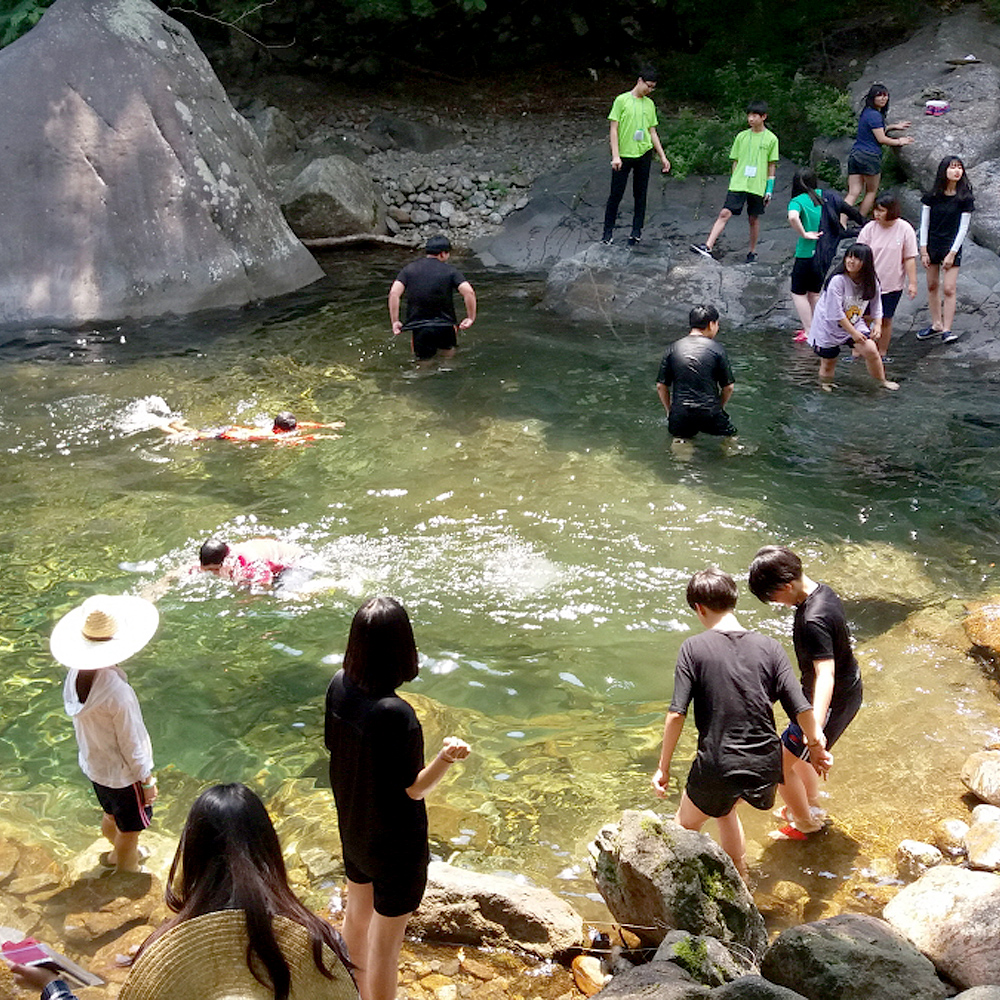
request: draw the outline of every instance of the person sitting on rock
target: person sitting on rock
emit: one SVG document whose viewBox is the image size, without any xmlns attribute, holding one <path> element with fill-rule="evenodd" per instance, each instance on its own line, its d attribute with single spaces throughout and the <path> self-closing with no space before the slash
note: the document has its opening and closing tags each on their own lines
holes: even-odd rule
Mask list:
<svg viewBox="0 0 1000 1000">
<path fill-rule="evenodd" d="M 709 818 L 717 819 L 720 843 L 746 882 L 745 836 L 736 808 L 742 799 L 761 811 L 773 807 L 777 785 L 782 779 L 782 751 L 774 720 L 773 703 L 779 700 L 807 737 L 813 768 L 825 775 L 830 759 L 812 709 L 779 642 L 769 637 L 744 629 L 733 613 L 737 602 L 737 588 L 733 577 L 712 566 L 694 574 L 687 587 L 687 601 L 706 631 L 685 640 L 677 654 L 672 701 L 666 716 L 659 766 L 651 781 L 656 795 L 662 798 L 667 794 L 671 763 L 689 705 L 693 702 L 699 743 L 675 819 L 685 829 L 699 831 Z"/>
<path fill-rule="evenodd" d="M 274 441 L 284 444 L 301 444 L 315 440 L 340 438 L 335 434 L 317 434 L 312 432 L 322 429 L 339 430 L 346 425 L 341 421 L 327 424 L 299 421 L 290 411 L 283 411 L 275 415 L 271 429 L 265 427 L 232 425 L 219 430 L 200 430 L 191 426 L 184 418 L 172 418 L 159 423 L 160 428 L 171 437 L 193 440 L 268 441 Z"/>
</svg>

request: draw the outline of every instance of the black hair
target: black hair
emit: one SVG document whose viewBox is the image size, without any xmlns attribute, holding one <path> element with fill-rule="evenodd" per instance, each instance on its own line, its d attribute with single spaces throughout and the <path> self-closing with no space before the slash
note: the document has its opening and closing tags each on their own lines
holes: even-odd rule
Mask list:
<svg viewBox="0 0 1000 1000">
<path fill-rule="evenodd" d="M 289 411 L 282 411 L 275 415 L 273 423 L 273 431 L 288 432 L 295 430 L 297 423 L 295 416 Z"/>
<path fill-rule="evenodd" d="M 343 668 L 348 678 L 368 694 L 382 696 L 392 692 L 401 684 L 414 679 L 418 672 L 418 657 L 411 624 L 404 605 L 392 597 L 378 596 L 369 600 L 359 608 L 353 619 L 343 662 Z"/>
<path fill-rule="evenodd" d="M 832 278 L 839 274 L 846 274 L 846 259 L 851 256 L 862 260 L 862 268 L 856 279 L 849 277 L 853 281 L 860 286 L 862 298 L 869 301 L 875 298 L 878 290 L 877 278 L 874 263 L 874 257 L 870 247 L 862 243 L 856 242 L 848 246 L 841 261 L 826 280 L 824 288 L 828 287 Z"/>
<path fill-rule="evenodd" d="M 874 101 L 875 97 L 885 94 L 888 98 L 889 92 L 886 86 L 880 83 L 873 83 L 864 97 L 863 105 L 863 109 L 872 109 L 878 111 L 884 118 L 888 113 L 889 105 L 889 101 L 887 101 L 884 107 L 880 109 L 875 106 Z"/>
<path fill-rule="evenodd" d="M 768 104 L 764 101 L 759 100 L 749 102 L 746 108 L 746 114 L 755 113 L 764 116 L 768 115 Z"/>
<path fill-rule="evenodd" d="M 748 584 L 751 591 L 761 602 L 768 603 L 777 590 L 787 584 L 802 578 L 803 572 L 801 559 L 792 550 L 785 546 L 769 545 L 759 549 L 754 558 L 749 569 Z"/>
<path fill-rule="evenodd" d="M 874 206 L 876 208 L 884 208 L 886 211 L 886 221 L 894 221 L 900 218 L 901 212 L 901 207 L 897 195 L 893 192 L 888 191 L 879 195 L 876 199 Z"/>
<path fill-rule="evenodd" d="M 964 199 L 973 197 L 973 190 L 963 161 L 958 156 L 950 155 L 943 158 L 939 163 L 931 193 L 932 196 L 943 194 L 948 182 L 947 169 L 951 164 L 956 162 L 962 166 L 963 175 L 956 185 L 956 196 Z"/>
<path fill-rule="evenodd" d="M 658 73 L 655 67 L 647 64 L 640 67 L 637 77 L 645 82 L 654 83 L 658 83 Z"/>
<path fill-rule="evenodd" d="M 704 606 L 710 610 L 719 613 L 730 611 L 736 606 L 738 597 L 737 585 L 733 577 L 714 566 L 695 572 L 688 584 L 686 592 L 687 603 L 694 610 L 697 603 Z"/>
<path fill-rule="evenodd" d="M 164 900 L 175 915 L 142 945 L 142 950 L 172 927 L 204 914 L 233 909 L 244 911 L 248 938 L 246 959 L 249 970 L 262 985 L 273 987 L 275 1000 L 287 1000 L 291 987 L 291 971 L 271 925 L 273 916 L 283 916 L 303 926 L 309 933 L 316 968 L 330 980 L 334 972 L 323 963 L 323 944 L 328 945 L 347 968 L 351 968 L 339 935 L 331 926 L 307 909 L 289 887 L 280 842 L 261 798 L 243 783 L 213 785 L 200 794 L 191 807 L 168 876 Z"/>
<path fill-rule="evenodd" d="M 210 539 L 202 544 L 199 551 L 199 561 L 201 566 L 211 566 L 220 565 L 229 553 L 230 549 L 229 544 L 217 539 Z"/>
<path fill-rule="evenodd" d="M 791 188 L 791 198 L 804 194 L 808 195 L 815 205 L 822 205 L 822 198 L 815 193 L 819 185 L 819 181 L 813 168 L 807 167 L 796 171 L 793 177 Z"/>
<path fill-rule="evenodd" d="M 451 244 L 449 238 L 443 235 L 436 235 L 429 238 L 426 243 L 425 248 L 426 254 L 435 256 L 439 254 L 451 251 Z"/>
<path fill-rule="evenodd" d="M 707 329 L 712 322 L 718 322 L 720 314 L 714 305 L 706 304 L 700 304 L 692 308 L 689 313 L 689 323 L 690 329 L 694 329 L 703 330 Z"/>
</svg>

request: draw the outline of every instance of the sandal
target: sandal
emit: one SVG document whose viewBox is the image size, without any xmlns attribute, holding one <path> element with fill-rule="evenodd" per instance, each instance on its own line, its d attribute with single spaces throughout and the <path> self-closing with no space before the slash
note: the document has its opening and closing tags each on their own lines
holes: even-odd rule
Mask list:
<svg viewBox="0 0 1000 1000">
<path fill-rule="evenodd" d="M 778 841 L 792 841 L 803 842 L 809 840 L 809 834 L 802 832 L 792 824 L 790 823 L 774 831 L 769 834 L 770 839 Z"/>
<path fill-rule="evenodd" d="M 117 867 L 116 863 L 110 862 L 109 857 L 111 851 L 100 852 L 98 861 L 101 867 L 112 869 Z M 148 859 L 150 853 L 148 848 L 140 845 L 137 850 L 138 858 L 140 863 Z"/>
</svg>

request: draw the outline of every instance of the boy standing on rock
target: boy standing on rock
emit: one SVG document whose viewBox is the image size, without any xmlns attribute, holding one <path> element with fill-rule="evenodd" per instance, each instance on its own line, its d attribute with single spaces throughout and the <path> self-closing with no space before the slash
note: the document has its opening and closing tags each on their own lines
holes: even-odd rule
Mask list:
<svg viewBox="0 0 1000 1000">
<path fill-rule="evenodd" d="M 785 546 L 766 546 L 757 551 L 749 571 L 749 588 L 763 603 L 772 602 L 794 607 L 793 642 L 805 693 L 811 700 L 818 720 L 822 720 L 826 750 L 830 749 L 850 724 L 862 704 L 863 687 L 842 602 L 828 585 L 815 582 L 804 574 L 801 559 Z M 791 724 L 782 735 L 784 780 L 779 789 L 785 806 L 781 813 L 787 824 L 773 834 L 774 839 L 806 840 L 809 834 L 820 829 L 826 816 L 818 801 L 818 781 L 810 764 L 813 747 L 798 726 Z"/>
<path fill-rule="evenodd" d="M 762 810 L 772 808 L 777 784 L 782 780 L 782 753 L 772 708 L 777 699 L 806 735 L 813 753 L 812 766 L 824 775 L 829 765 L 823 735 L 781 645 L 775 640 L 743 628 L 733 613 L 738 598 L 735 579 L 713 566 L 696 573 L 687 585 L 687 601 L 706 631 L 685 640 L 678 653 L 672 700 L 666 716 L 659 766 L 651 781 L 654 791 L 661 798 L 666 795 L 672 758 L 690 704 L 693 700 L 699 745 L 675 819 L 683 828 L 698 831 L 708 819 L 717 819 L 720 843 L 746 882 L 745 836 L 736 808 L 741 799 Z"/>
<path fill-rule="evenodd" d="M 639 243 L 645 219 L 647 190 L 653 150 L 660 160 L 663 174 L 670 170 L 670 163 L 665 154 L 656 131 L 658 122 L 655 106 L 649 96 L 656 87 L 657 75 L 653 67 L 643 67 L 635 85 L 631 90 L 617 96 L 609 114 L 612 177 L 609 196 L 607 201 L 601 243 L 611 245 L 619 206 L 631 172 L 634 207 L 631 233 L 628 239 L 629 247 Z"/>
<path fill-rule="evenodd" d="M 777 162 L 779 158 L 778 140 L 775 134 L 766 128 L 767 104 L 762 101 L 753 101 L 747 107 L 748 129 L 738 133 L 731 148 L 730 157 L 732 161 L 731 177 L 725 203 L 713 225 L 705 243 L 691 245 L 691 250 L 705 257 L 711 257 L 714 245 L 731 217 L 740 214 L 746 204 L 749 226 L 749 250 L 746 256 L 747 264 L 757 260 L 756 248 L 760 229 L 760 219 L 773 194 Z"/>
</svg>

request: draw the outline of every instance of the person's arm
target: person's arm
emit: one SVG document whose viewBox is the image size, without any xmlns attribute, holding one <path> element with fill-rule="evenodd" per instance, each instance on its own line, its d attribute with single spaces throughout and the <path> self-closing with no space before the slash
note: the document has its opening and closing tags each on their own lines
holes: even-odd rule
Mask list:
<svg viewBox="0 0 1000 1000">
<path fill-rule="evenodd" d="M 885 131 L 894 130 L 903 130 L 911 127 L 911 122 L 908 120 L 901 120 L 895 123 L 885 125 Z"/>
<path fill-rule="evenodd" d="M 402 324 L 399 319 L 401 299 L 406 286 L 396 278 L 391 285 L 388 297 L 388 307 L 393 335 L 398 335 L 402 329 Z"/>
<path fill-rule="evenodd" d="M 866 221 L 865 218 L 857 207 L 848 203 L 844 199 L 839 193 L 835 193 L 837 201 L 837 215 L 844 215 L 853 222 L 858 225 L 864 225 Z"/>
<path fill-rule="evenodd" d="M 665 384 L 659 381 L 656 386 L 657 394 L 665 410 L 669 415 L 670 405 L 670 396 L 669 387 Z"/>
<path fill-rule="evenodd" d="M 735 383 L 728 383 L 730 384 L 720 387 L 720 403 L 724 408 L 733 394 Z"/>
<path fill-rule="evenodd" d="M 930 212 L 930 206 L 923 204 L 921 208 L 921 215 L 920 219 L 918 241 L 920 258 L 922 263 L 925 268 L 929 267 L 930 263 L 928 249 L 928 243 Z"/>
<path fill-rule="evenodd" d="M 835 662 L 833 658 L 813 660 L 815 679 L 812 699 L 814 712 L 817 720 L 825 720 L 831 704 L 834 687 L 835 673 Z"/>
<path fill-rule="evenodd" d="M 800 212 L 796 209 L 789 209 L 788 214 L 788 220 L 790 225 L 800 238 L 812 240 L 818 240 L 821 234 L 819 231 L 806 231 L 801 221 Z"/>
<path fill-rule="evenodd" d="M 443 743 L 442 748 L 434 759 L 420 771 L 412 785 L 405 789 L 407 795 L 412 799 L 416 800 L 423 799 L 441 780 L 451 764 L 466 758 L 469 754 L 470 748 L 465 742 L 455 737 L 446 737 Z"/>
<path fill-rule="evenodd" d="M 614 171 L 620 170 L 622 166 L 622 162 L 619 150 L 618 129 L 618 121 L 613 119 L 610 122 L 609 135 L 609 139 L 611 151 L 611 166 Z"/>
<path fill-rule="evenodd" d="M 458 290 L 462 297 L 466 312 L 466 318 L 459 323 L 459 329 L 464 330 L 468 329 L 475 321 L 477 313 L 477 299 L 472 285 L 468 281 L 464 281 L 458 286 Z"/>
<path fill-rule="evenodd" d="M 907 278 L 907 292 L 908 296 L 911 300 L 915 298 L 917 293 L 917 281 L 916 258 L 911 256 L 904 259 L 904 267 Z"/>
<path fill-rule="evenodd" d="M 826 739 L 816 720 L 816 712 L 811 708 L 797 714 L 796 721 L 806 737 L 809 753 L 809 762 L 815 771 L 821 776 L 825 777 L 832 765 L 832 756 L 826 749 Z"/>
<path fill-rule="evenodd" d="M 57 973 L 48 968 L 18 964 L 12 964 L 11 970 L 17 984 L 24 989 L 41 990 L 41 1000 L 78 1000 L 67 983 L 59 977 Z"/>
<path fill-rule="evenodd" d="M 776 160 L 771 160 L 768 165 L 768 172 L 765 193 L 763 197 L 764 205 L 768 205 L 773 196 L 776 176 L 776 170 L 777 164 Z"/>
<path fill-rule="evenodd" d="M 896 138 L 890 137 L 886 135 L 885 128 L 895 128 L 908 127 L 910 123 L 903 124 L 898 122 L 896 125 L 872 128 L 872 135 L 880 145 L 897 147 L 912 144 L 914 140 L 913 136 L 907 136 Z"/>
<path fill-rule="evenodd" d="M 661 798 L 665 797 L 668 789 L 670 768 L 673 754 L 684 724 L 685 718 L 684 714 L 672 711 L 668 711 L 665 718 L 664 731 L 660 758 L 657 770 L 651 780 L 652 787 L 656 795 Z"/>
<path fill-rule="evenodd" d="M 971 212 L 963 212 L 960 217 L 960 221 L 958 229 L 950 250 L 943 260 L 942 265 L 946 270 L 952 267 L 956 256 L 961 247 L 965 237 L 967 235 L 971 221 Z"/>
<path fill-rule="evenodd" d="M 659 138 L 655 127 L 650 127 L 649 132 L 653 147 L 661 163 L 661 172 L 666 173 L 670 171 L 670 161 L 666 156 Z"/>
<path fill-rule="evenodd" d="M 141 783 L 145 805 L 151 805 L 157 797 L 158 791 L 156 780 L 153 774 L 153 764 L 150 739 L 143 720 L 137 697 L 126 681 L 120 681 L 125 690 L 121 698 L 116 697 L 116 709 L 112 715 L 115 737 L 122 759 L 130 763 L 134 779 Z"/>
</svg>

